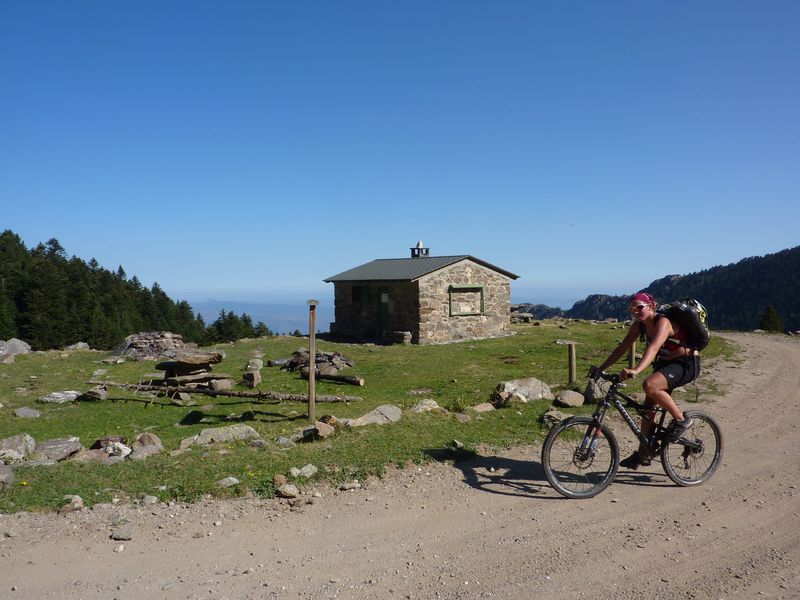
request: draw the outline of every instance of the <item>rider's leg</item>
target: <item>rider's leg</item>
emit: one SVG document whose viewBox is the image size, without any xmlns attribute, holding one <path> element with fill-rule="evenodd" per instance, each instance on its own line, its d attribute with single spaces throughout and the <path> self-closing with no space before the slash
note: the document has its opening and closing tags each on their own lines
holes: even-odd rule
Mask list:
<svg viewBox="0 0 800 600">
<path fill-rule="evenodd" d="M 662 373 L 657 371 L 648 376 L 643 383 L 643 387 L 647 399 L 666 409 L 675 420 L 680 421 L 684 420 L 684 414 L 678 407 L 674 401 L 669 391 L 669 386 L 666 378 Z"/>
</svg>

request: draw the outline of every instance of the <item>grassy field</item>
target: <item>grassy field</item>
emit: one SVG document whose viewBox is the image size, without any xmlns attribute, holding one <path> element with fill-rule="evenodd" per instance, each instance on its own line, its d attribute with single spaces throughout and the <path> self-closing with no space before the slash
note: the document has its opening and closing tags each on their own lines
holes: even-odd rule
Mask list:
<svg viewBox="0 0 800 600">
<path fill-rule="evenodd" d="M 300 444 L 290 449 L 280 449 L 273 441 L 279 436 L 291 436 L 309 425 L 305 403 L 256 401 L 240 398 L 193 396 L 196 406 L 177 407 L 164 398 L 147 398 L 119 388 L 109 388 L 109 400 L 55 405 L 36 403 L 37 398 L 54 391 L 90 389 L 88 382 L 97 369 L 108 369 L 100 379 L 136 384 L 145 373 L 154 373 L 154 362 L 128 362 L 117 365 L 101 364 L 105 352 L 48 352 L 17 356 L 15 364 L 0 366 L 0 439 L 25 432 L 38 441 L 74 435 L 87 447 L 103 435 L 121 435 L 130 440 L 145 430 L 157 434 L 167 449 L 162 455 L 110 465 L 63 463 L 52 466 L 16 469 L 14 485 L 0 494 L 0 512 L 58 509 L 67 493 L 80 495 L 86 504 L 150 495 L 189 502 L 207 494 L 272 496 L 272 475 L 311 463 L 320 469 L 314 480 L 342 481 L 372 474 L 380 476 L 387 465 L 424 462 L 443 455 L 457 438 L 469 453 L 480 447 L 499 448 L 534 442 L 545 434 L 540 417 L 551 405 L 545 401 L 490 412 L 461 424 L 453 414 L 404 414 L 400 422 L 387 426 L 370 426 L 341 432 L 327 440 Z M 588 366 L 600 363 L 625 333 L 619 325 L 545 320 L 539 325 L 514 325 L 515 336 L 440 346 L 378 346 L 317 342 L 318 351 L 338 351 L 356 362 L 355 367 L 341 372 L 365 378 L 365 387 L 317 381 L 317 394 L 359 395 L 362 402 L 317 404 L 317 414 L 353 418 L 389 402 L 407 410 L 422 398 L 432 398 L 451 412 L 488 401 L 492 391 L 500 381 L 533 376 L 549 384 L 554 392 L 566 388 L 568 376 L 568 350 L 556 340 L 577 341 L 577 389 L 583 390 Z M 213 370 L 240 379 L 252 351 L 261 350 L 265 360 L 286 357 L 309 342 L 305 338 L 274 337 L 217 346 L 227 357 Z M 244 443 L 193 449 L 170 457 L 181 441 L 205 428 L 246 422 L 268 441 L 266 448 L 254 448 Z M 264 366 L 261 390 L 304 394 L 308 384 L 295 373 Z M 731 353 L 722 340 L 713 337 L 704 357 Z M 38 419 L 15 418 L 13 409 L 26 405 L 43 412 Z M 221 489 L 214 482 L 230 475 L 242 482 L 233 488 Z"/>
</svg>

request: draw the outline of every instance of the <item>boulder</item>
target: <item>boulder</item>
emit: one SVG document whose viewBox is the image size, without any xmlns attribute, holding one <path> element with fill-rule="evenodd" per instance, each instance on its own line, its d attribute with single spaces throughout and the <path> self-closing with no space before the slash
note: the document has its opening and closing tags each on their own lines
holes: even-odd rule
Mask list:
<svg viewBox="0 0 800 600">
<path fill-rule="evenodd" d="M 81 443 L 78 437 L 72 436 L 67 437 L 51 439 L 37 444 L 35 454 L 36 458 L 45 462 L 56 462 L 64 460 L 68 458 L 82 449 Z"/>
<path fill-rule="evenodd" d="M 559 392 L 554 401 L 555 405 L 563 407 L 578 407 L 584 405 L 584 397 L 581 393 L 570 390 L 564 390 Z"/>
<path fill-rule="evenodd" d="M 345 422 L 348 427 L 358 427 L 373 424 L 382 425 L 399 421 L 401 417 L 401 411 L 400 407 L 393 405 L 382 405 L 362 416 L 355 419 L 350 419 Z"/>
<path fill-rule="evenodd" d="M 243 441 L 255 439 L 260 439 L 260 436 L 251 426 L 242 424 L 238 424 L 229 426 L 214 428 L 209 428 L 201 430 L 194 440 L 193 445 L 209 445 L 215 443 L 219 443 L 237 441 Z"/>
<path fill-rule="evenodd" d="M 553 401 L 554 397 L 548 385 L 533 377 L 528 378 L 519 379 L 499 383 L 492 394 L 491 400 L 494 405 L 500 407 L 515 403 L 526 403 L 532 401 L 543 399 Z"/>
<path fill-rule="evenodd" d="M 81 393 L 77 391 L 69 390 L 65 391 L 53 392 L 45 396 L 38 398 L 36 402 L 44 403 L 65 404 L 63 403 L 75 402 L 81 395 Z"/>
<path fill-rule="evenodd" d="M 422 399 L 409 409 L 409 412 L 417 414 L 434 411 L 439 412 L 443 412 L 444 410 L 438 404 L 435 400 L 431 399 Z"/>
<path fill-rule="evenodd" d="M 25 460 L 33 454 L 36 447 L 36 443 L 33 437 L 26 433 L 22 433 L 0 440 L 0 463 L 6 463 L 17 462 Z"/>
</svg>

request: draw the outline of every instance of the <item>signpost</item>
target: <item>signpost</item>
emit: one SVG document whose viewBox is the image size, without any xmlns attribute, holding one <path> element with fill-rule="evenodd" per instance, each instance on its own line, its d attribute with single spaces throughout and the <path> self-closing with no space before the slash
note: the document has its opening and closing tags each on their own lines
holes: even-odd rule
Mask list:
<svg viewBox="0 0 800 600">
<path fill-rule="evenodd" d="M 312 423 L 316 421 L 315 412 L 315 391 L 316 371 L 315 360 L 316 350 L 315 346 L 316 314 L 316 308 L 319 303 L 318 300 L 311 299 L 307 301 L 309 308 L 309 356 L 308 399 L 308 418 Z"/>
</svg>

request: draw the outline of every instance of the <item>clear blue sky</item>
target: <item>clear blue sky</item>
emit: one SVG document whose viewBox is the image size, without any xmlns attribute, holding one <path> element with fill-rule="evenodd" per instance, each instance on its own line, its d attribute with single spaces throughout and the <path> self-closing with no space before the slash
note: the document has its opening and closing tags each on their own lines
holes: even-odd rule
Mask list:
<svg viewBox="0 0 800 600">
<path fill-rule="evenodd" d="M 119 265 L 149 286 L 156 280 L 174 299 L 224 298 L 274 301 L 289 297 L 333 296 L 324 278 L 376 258 L 404 257 L 419 239 L 436 255 L 470 254 L 522 276 L 512 286 L 512 300 L 568 305 L 590 293 L 627 293 L 669 273 L 684 274 L 800 245 L 800 1 L 557 2 L 398 2 L 6 1 L 0 5 L 0 228 L 17 232 L 30 248 L 55 236 L 68 253 L 115 270 Z"/>
</svg>

